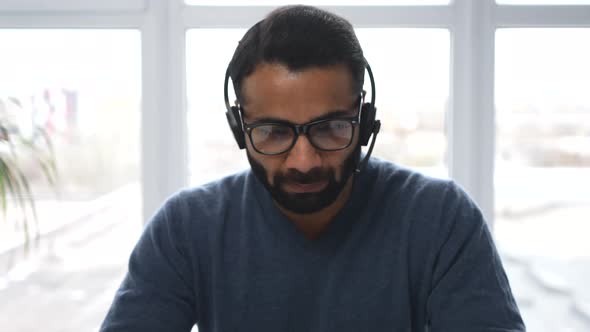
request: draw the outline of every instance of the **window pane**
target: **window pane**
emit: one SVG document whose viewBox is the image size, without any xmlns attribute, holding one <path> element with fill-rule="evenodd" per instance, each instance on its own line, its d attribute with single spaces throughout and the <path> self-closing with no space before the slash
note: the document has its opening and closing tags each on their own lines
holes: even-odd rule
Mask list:
<svg viewBox="0 0 590 332">
<path fill-rule="evenodd" d="M 0 225 L 0 325 L 15 331 L 37 330 L 39 321 L 30 317 L 43 317 L 45 331 L 61 331 L 65 328 L 75 330 L 95 329 L 103 318 L 126 266 L 128 255 L 141 227 L 139 179 L 139 123 L 141 52 L 139 31 L 129 30 L 0 30 L 0 126 L 6 129 L 0 141 L 0 158 L 22 172 L 35 196 L 38 228 L 29 208 L 23 212 L 19 207 L 19 195 L 9 195 L 6 219 Z M 58 175 L 55 187 L 48 182 L 39 161 L 48 157 L 44 136 L 50 137 L 55 156 Z M 40 241 L 30 249 L 28 258 L 23 257 L 24 221 L 26 216 L 30 236 L 40 233 Z M 14 154 L 8 145 L 7 136 L 13 141 Z M 21 144 L 21 139 L 29 141 L 35 145 Z"/>
<path fill-rule="evenodd" d="M 241 29 L 192 29 L 187 32 L 187 80 L 188 102 L 189 163 L 190 179 L 190 184 L 200 184 L 249 167 L 244 151 L 239 149 L 233 137 L 226 120 L 223 93 L 223 86 L 226 68 L 240 39 L 247 30 Z M 233 101 L 233 93 L 230 93 L 230 101 Z M 230 82 L 230 92 L 232 87 Z"/>
<path fill-rule="evenodd" d="M 447 145 L 444 125 L 449 91 L 449 61 L 450 39 L 448 30 L 440 29 L 412 29 L 385 28 L 381 29 L 357 29 L 357 34 L 374 74 L 376 82 L 376 94 L 377 116 L 383 123 L 375 145 L 374 155 L 424 172 L 437 177 L 447 177 L 446 155 Z M 369 89 L 368 82 L 364 89 Z"/>
<path fill-rule="evenodd" d="M 496 86 L 497 128 L 495 188 L 496 212 L 495 234 L 502 253 L 526 265 L 529 272 L 540 283 L 535 290 L 529 285 L 515 285 L 515 291 L 530 331 L 553 331 L 567 329 L 571 331 L 587 331 L 588 325 L 580 325 L 580 317 L 572 313 L 585 309 L 580 305 L 590 298 L 590 288 L 587 282 L 590 278 L 590 243 L 587 238 L 590 233 L 590 124 L 590 42 L 590 29 L 500 29 L 496 36 Z M 542 312 L 556 312 L 549 316 Z M 556 305 L 563 302 L 568 305 Z"/>
<path fill-rule="evenodd" d="M 428 5 L 445 5 L 451 2 L 448 0 L 369 0 L 365 1 L 355 0 L 322 0 L 318 1 L 299 1 L 296 3 L 316 6 L 339 5 L 361 5 L 365 6 L 378 5 Z M 220 1 L 216 0 L 185 0 L 185 4 L 192 5 L 225 6 L 257 6 L 274 5 L 279 6 L 292 4 L 292 2 L 281 0 L 264 0 L 260 1 L 256 0 L 246 0 L 238 1 L 224 0 Z"/>
<path fill-rule="evenodd" d="M 382 128 L 375 146 L 374 155 L 411 167 L 415 167 L 435 176 L 446 177 L 447 172 L 445 164 L 446 142 L 444 131 L 444 120 L 448 95 L 449 34 L 447 30 L 431 29 L 358 29 L 357 34 L 374 72 L 377 84 L 377 96 L 378 116 L 382 121 Z M 211 180 L 240 169 L 249 167 L 244 151 L 238 149 L 226 122 L 222 88 L 226 67 L 244 30 L 214 29 L 194 29 L 187 32 L 187 53 L 190 155 L 191 184 L 196 184 Z M 367 82 L 365 89 L 371 90 Z"/>
</svg>

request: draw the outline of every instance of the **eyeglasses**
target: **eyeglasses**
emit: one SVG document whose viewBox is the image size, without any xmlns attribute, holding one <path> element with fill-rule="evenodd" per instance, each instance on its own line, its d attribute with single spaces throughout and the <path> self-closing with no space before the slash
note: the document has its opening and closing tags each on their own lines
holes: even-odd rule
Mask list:
<svg viewBox="0 0 590 332">
<path fill-rule="evenodd" d="M 300 134 L 304 134 L 313 146 L 319 150 L 326 151 L 332 151 L 341 150 L 349 147 L 352 142 L 356 125 L 359 123 L 357 115 L 350 117 L 319 120 L 299 125 L 288 122 L 276 122 L 258 123 L 249 125 L 244 123 L 244 127 L 249 137 L 253 147 L 257 152 L 267 155 L 276 155 L 284 153 L 291 149 L 295 144 Z"/>
<path fill-rule="evenodd" d="M 351 117 L 342 117 L 318 120 L 299 125 L 286 121 L 277 121 L 251 124 L 247 124 L 242 121 L 244 128 L 248 135 L 254 149 L 259 153 L 267 155 L 276 155 L 284 153 L 290 150 L 295 144 L 300 134 L 304 134 L 316 149 L 324 151 L 335 151 L 344 149 L 350 146 L 354 135 L 355 127 L 359 124 L 358 114 Z"/>
</svg>

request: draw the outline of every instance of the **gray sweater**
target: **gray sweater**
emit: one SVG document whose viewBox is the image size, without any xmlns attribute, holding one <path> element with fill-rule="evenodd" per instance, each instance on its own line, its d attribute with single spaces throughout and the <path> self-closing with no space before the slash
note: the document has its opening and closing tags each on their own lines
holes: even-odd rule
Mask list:
<svg viewBox="0 0 590 332">
<path fill-rule="evenodd" d="M 197 188 L 180 192 L 169 199 L 148 224 L 131 255 L 128 272 L 101 327 L 102 332 L 166 331 L 187 332 L 196 322 L 200 332 L 255 331 L 315 331 L 320 332 L 343 331 L 490 332 L 526 331 L 489 231 L 478 208 L 454 182 L 433 179 L 383 161 L 372 159 L 363 172 L 355 175 L 351 197 L 343 209 L 318 239 L 309 241 L 275 206 L 269 194 L 251 172 L 243 172 Z"/>
</svg>

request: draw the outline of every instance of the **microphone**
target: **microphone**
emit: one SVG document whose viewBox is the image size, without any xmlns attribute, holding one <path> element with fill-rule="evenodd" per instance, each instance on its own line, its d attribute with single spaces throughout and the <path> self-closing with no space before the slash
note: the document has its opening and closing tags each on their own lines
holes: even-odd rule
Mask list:
<svg viewBox="0 0 590 332">
<path fill-rule="evenodd" d="M 373 135 L 371 143 L 368 151 L 364 158 L 358 163 L 357 167 L 354 171 L 355 173 L 359 173 L 363 170 L 367 163 L 369 159 L 373 149 L 375 142 L 377 136 L 380 130 L 380 126 L 381 126 L 380 120 L 376 120 L 374 123 L 372 133 Z"/>
</svg>

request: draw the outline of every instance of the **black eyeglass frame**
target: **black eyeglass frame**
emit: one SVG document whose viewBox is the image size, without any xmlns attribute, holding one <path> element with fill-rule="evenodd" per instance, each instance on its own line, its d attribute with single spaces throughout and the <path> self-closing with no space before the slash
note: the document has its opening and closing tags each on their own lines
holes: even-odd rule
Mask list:
<svg viewBox="0 0 590 332">
<path fill-rule="evenodd" d="M 317 120 L 302 124 L 297 124 L 287 121 L 280 120 L 267 122 L 260 122 L 249 124 L 245 123 L 242 115 L 240 116 L 242 125 L 250 140 L 251 145 L 256 152 L 266 155 L 278 155 L 283 154 L 291 150 L 296 143 L 301 134 L 305 135 L 312 146 L 318 150 L 323 151 L 337 151 L 346 149 L 351 145 L 355 135 L 355 129 L 360 123 L 361 110 L 364 98 L 361 95 L 358 112 L 354 116 L 346 117 L 337 116 L 325 119 Z M 349 121 L 352 126 L 352 133 L 349 141 L 344 147 L 333 149 L 327 149 L 319 147 L 315 144 L 313 139 L 308 135 L 310 127 L 333 120 L 338 120 Z M 255 145 L 252 138 L 252 130 L 257 127 L 266 126 L 268 125 L 281 125 L 290 128 L 295 134 L 290 145 L 283 151 L 275 153 L 269 153 L 260 151 Z"/>
</svg>

